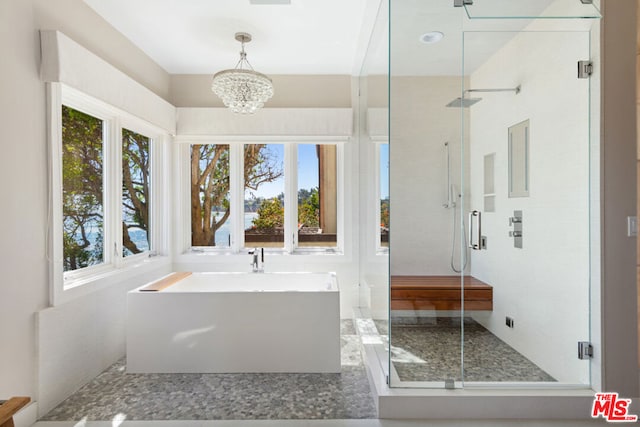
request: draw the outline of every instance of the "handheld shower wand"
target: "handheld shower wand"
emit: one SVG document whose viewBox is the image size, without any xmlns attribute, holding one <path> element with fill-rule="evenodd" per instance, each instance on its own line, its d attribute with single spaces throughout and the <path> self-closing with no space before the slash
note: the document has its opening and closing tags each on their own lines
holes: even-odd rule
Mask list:
<svg viewBox="0 0 640 427">
<path fill-rule="evenodd" d="M 450 265 L 454 272 L 459 273 L 466 269 L 468 262 L 467 250 L 466 247 L 462 248 L 462 257 L 460 269 L 456 268 L 454 261 L 456 244 L 457 229 L 460 225 L 458 222 L 458 218 L 456 206 L 458 201 L 463 195 L 457 190 L 456 185 L 451 182 L 450 157 L 450 151 L 449 142 L 445 142 L 447 167 L 446 186 L 447 201 L 442 205 L 446 209 L 452 209 L 453 215 L 452 246 Z M 461 236 L 466 242 L 466 236 L 464 226 L 464 218 L 460 216 L 460 220 L 463 222 Z"/>
<path fill-rule="evenodd" d="M 446 176 L 446 187 L 447 201 L 443 205 L 444 209 L 455 208 L 456 204 L 455 199 L 456 201 L 455 192 L 455 186 L 451 183 L 450 162 L 450 153 L 449 142 L 445 142 L 446 154 L 447 171 Z"/>
</svg>

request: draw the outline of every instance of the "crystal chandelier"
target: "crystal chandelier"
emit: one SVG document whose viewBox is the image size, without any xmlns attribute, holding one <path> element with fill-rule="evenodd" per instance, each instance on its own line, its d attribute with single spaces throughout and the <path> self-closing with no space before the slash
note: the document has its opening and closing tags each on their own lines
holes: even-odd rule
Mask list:
<svg viewBox="0 0 640 427">
<path fill-rule="evenodd" d="M 250 42 L 252 38 L 250 34 L 242 32 L 235 33 L 235 39 L 241 43 L 242 47 L 240 54 L 240 59 L 234 69 L 229 69 L 218 72 L 214 75 L 212 85 L 212 90 L 217 96 L 221 98 L 225 106 L 231 109 L 234 113 L 247 114 L 253 114 L 259 109 L 263 107 L 265 102 L 273 96 L 274 91 L 271 79 L 265 75 L 255 71 L 248 61 L 244 48 L 244 44 Z"/>
</svg>

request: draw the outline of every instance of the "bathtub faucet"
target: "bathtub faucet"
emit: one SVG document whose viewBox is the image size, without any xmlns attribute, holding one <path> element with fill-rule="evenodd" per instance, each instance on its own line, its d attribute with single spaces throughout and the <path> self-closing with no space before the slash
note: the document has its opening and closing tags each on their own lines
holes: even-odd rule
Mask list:
<svg viewBox="0 0 640 427">
<path fill-rule="evenodd" d="M 264 273 L 264 248 L 260 248 L 260 252 L 257 247 L 253 250 L 248 253 L 253 256 L 252 261 L 250 265 L 252 266 L 252 271 L 255 273 Z"/>
</svg>

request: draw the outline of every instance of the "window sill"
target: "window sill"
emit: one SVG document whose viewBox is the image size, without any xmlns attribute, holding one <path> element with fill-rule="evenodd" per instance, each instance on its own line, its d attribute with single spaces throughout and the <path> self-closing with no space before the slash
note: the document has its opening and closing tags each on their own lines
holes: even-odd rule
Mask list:
<svg viewBox="0 0 640 427">
<path fill-rule="evenodd" d="M 291 255 L 310 255 L 331 256 L 343 256 L 344 252 L 338 248 L 323 248 L 318 247 L 314 248 L 298 248 L 293 251 Z"/>
<path fill-rule="evenodd" d="M 180 271 L 184 270 L 203 271 L 244 271 L 250 268 L 251 256 L 247 253 L 253 249 L 247 248 L 237 253 L 229 251 L 215 251 L 193 252 L 186 251 L 174 258 L 174 268 Z M 318 250 L 297 250 L 292 253 L 281 250 L 276 251 L 271 248 L 268 252 L 265 247 L 265 263 L 268 271 L 297 271 L 301 268 L 309 268 L 310 264 L 321 266 L 326 265 L 334 269 L 335 264 L 341 264 L 347 262 L 352 262 L 352 258 L 342 251 L 330 253 L 326 253 L 324 249 Z"/>
<path fill-rule="evenodd" d="M 305 255 L 338 256 L 344 256 L 344 250 L 334 247 L 329 247 L 325 248 L 321 247 L 312 247 L 306 248 L 297 248 L 292 252 L 288 252 L 282 248 L 264 248 L 265 255 L 276 256 Z M 230 248 L 215 248 L 187 249 L 182 255 L 187 256 L 244 256 L 255 249 L 254 247 L 247 247 L 237 252 L 232 251 Z M 262 249 L 258 244 L 257 249 Z"/>
<path fill-rule="evenodd" d="M 80 277 L 70 278 L 62 280 L 62 289 L 54 289 L 52 305 L 57 306 L 65 303 L 74 299 L 100 290 L 112 285 L 120 283 L 126 280 L 134 280 L 136 276 L 151 273 L 164 267 L 171 266 L 171 261 L 170 257 L 164 256 L 156 256 L 152 257 L 140 257 L 125 264 L 122 268 L 106 267 L 92 274 L 84 275 Z"/>
</svg>

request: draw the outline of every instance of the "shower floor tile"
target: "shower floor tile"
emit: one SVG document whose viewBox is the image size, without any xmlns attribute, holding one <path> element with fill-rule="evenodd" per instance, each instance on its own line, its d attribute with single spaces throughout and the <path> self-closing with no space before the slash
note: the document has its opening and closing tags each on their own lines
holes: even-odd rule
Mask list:
<svg viewBox="0 0 640 427">
<path fill-rule="evenodd" d="M 440 318 L 432 320 L 431 325 L 427 322 L 415 325 L 392 321 L 391 333 L 392 347 L 392 361 L 401 381 L 443 381 L 447 379 L 461 380 L 461 335 L 460 318 Z M 464 328 L 464 380 L 468 382 L 554 382 L 555 379 L 472 319 L 465 319 Z"/>
<path fill-rule="evenodd" d="M 351 321 L 342 321 L 342 372 L 338 374 L 126 374 L 125 358 L 117 362 L 43 417 L 42 421 L 99 420 L 111 420 L 119 414 L 125 414 L 127 420 L 206 420 L 293 419 L 355 419 L 376 418 L 376 412 L 360 350 L 359 342 Z"/>
</svg>

